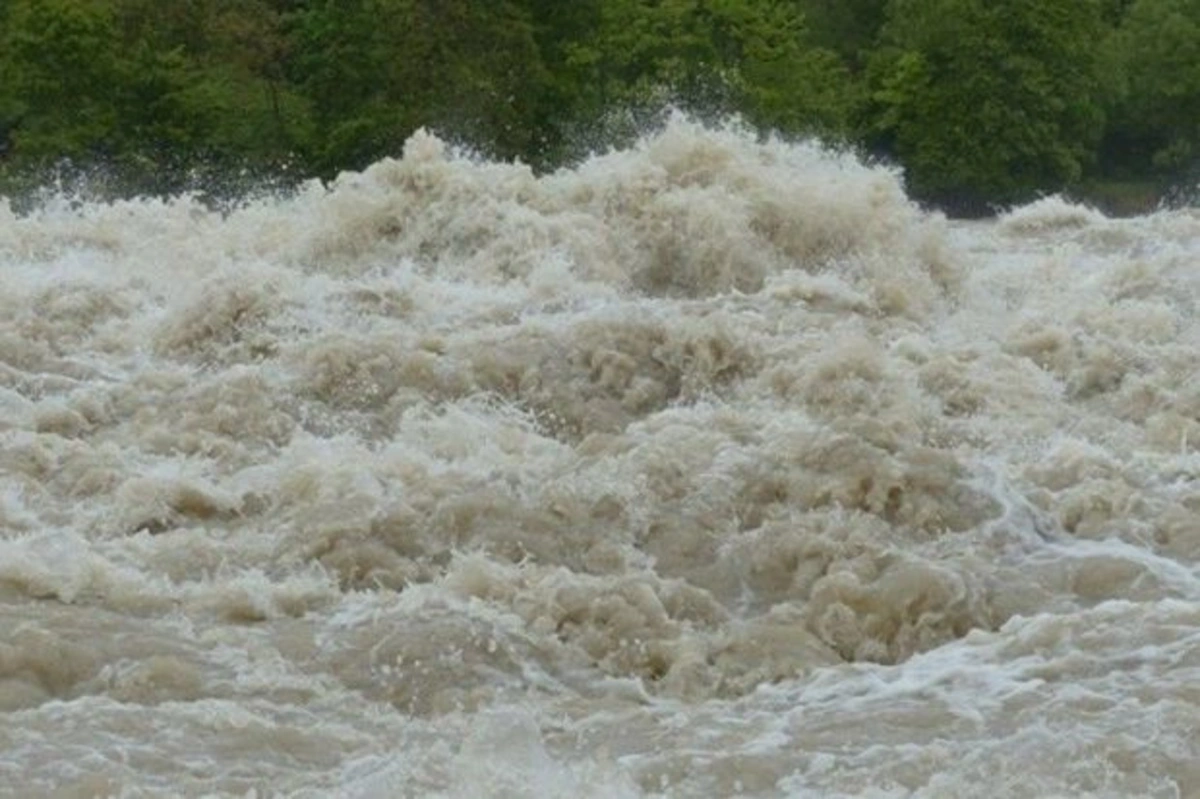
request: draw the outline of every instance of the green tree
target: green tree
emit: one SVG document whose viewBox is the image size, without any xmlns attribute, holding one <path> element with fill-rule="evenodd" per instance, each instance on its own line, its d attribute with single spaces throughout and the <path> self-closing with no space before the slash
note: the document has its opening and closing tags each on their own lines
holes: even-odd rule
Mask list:
<svg viewBox="0 0 1200 799">
<path fill-rule="evenodd" d="M 317 0 L 291 17 L 290 29 L 293 45 L 289 75 L 312 104 L 318 131 L 313 163 L 324 173 L 361 165 L 386 153 L 396 152 L 408 134 L 421 125 L 436 128 L 504 157 L 520 156 L 534 148 L 536 101 L 544 75 L 531 21 L 523 8 L 506 0 L 488 3 L 453 0 Z"/>
<path fill-rule="evenodd" d="M 804 16 L 793 3 L 734 0 L 713 0 L 710 4 L 711 23 L 722 60 L 726 63 L 737 93 L 738 107 L 754 122 L 763 127 L 786 132 L 815 132 L 831 137 L 844 135 L 861 98 L 841 57 L 835 51 L 811 45 Z"/>
<path fill-rule="evenodd" d="M 1058 190 L 1079 180 L 1102 131 L 1100 56 L 1096 45 L 1104 33 L 1099 4 L 1093 0 L 1007 0 L 1001 4 L 982 0 L 892 0 L 880 45 L 870 61 L 871 101 L 867 132 L 873 144 L 898 158 L 905 168 L 910 187 L 917 196 L 963 211 L 984 211 L 988 205 L 1024 201 L 1042 190 Z"/>
<path fill-rule="evenodd" d="M 812 43 L 817 46 L 826 47 L 837 52 L 850 67 L 855 70 L 865 67 L 865 61 L 874 45 L 886 17 L 887 0 L 799 0 L 799 6 L 804 14 Z"/>
<path fill-rule="evenodd" d="M 55 0 L 26 0 L 9 7 L 3 44 L 9 114 L 23 119 L 16 137 L 23 158 L 58 158 L 82 155 L 99 148 L 116 147 L 122 100 L 133 76 L 131 66 L 118 58 L 118 33 L 110 9 L 102 2 Z"/>
<path fill-rule="evenodd" d="M 10 36 L 0 33 L 0 164 L 11 155 L 13 140 L 17 130 L 23 123 L 26 107 L 20 100 L 16 88 L 17 78 L 11 54 Z M 0 32 L 8 32 L 12 30 L 10 3 L 0 1 Z"/>
<path fill-rule="evenodd" d="M 144 0 L 18 0 L 8 6 L 0 59 L 4 90 L 0 95 L 0 126 L 9 126 L 2 179 L 10 188 L 47 177 L 47 169 L 88 174 L 91 189 L 102 193 L 173 192 L 192 187 L 199 167 L 220 176 L 217 182 L 230 183 L 229 175 L 253 166 L 265 171 L 285 160 L 304 136 L 306 107 L 283 86 L 278 14 L 261 0 L 201 0 L 164 6 Z"/>
<path fill-rule="evenodd" d="M 532 132 L 527 160 L 540 167 L 552 167 L 568 160 L 583 138 L 580 134 L 581 121 L 587 117 L 587 124 L 593 124 L 597 115 L 596 95 L 590 82 L 594 77 L 589 70 L 576 68 L 575 60 L 579 43 L 591 40 L 600 26 L 604 0 L 575 0 L 569 3 L 558 0 L 517 0 L 532 24 L 533 37 L 543 69 L 538 87 L 529 87 Z"/>
<path fill-rule="evenodd" d="M 811 46 L 802 13 L 795 3 L 776 0 L 611 0 L 600 5 L 595 31 L 567 46 L 566 67 L 579 76 L 575 82 L 581 89 L 575 105 L 575 115 L 588 123 L 618 108 L 657 108 L 670 101 L 695 112 L 717 116 L 738 111 L 760 127 L 790 132 L 844 133 L 859 98 L 843 62 L 832 50 Z"/>
<path fill-rule="evenodd" d="M 1169 182 L 1195 181 L 1200 160 L 1200 0 L 1136 0 L 1125 15 L 1117 40 L 1121 60 L 1126 78 L 1126 92 L 1117 104 L 1115 123 L 1106 148 L 1125 170 L 1157 175 Z"/>
</svg>

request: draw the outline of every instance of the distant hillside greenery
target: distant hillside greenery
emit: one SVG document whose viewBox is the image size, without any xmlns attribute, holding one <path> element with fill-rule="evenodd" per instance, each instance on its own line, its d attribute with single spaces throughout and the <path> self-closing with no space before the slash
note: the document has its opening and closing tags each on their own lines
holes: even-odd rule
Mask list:
<svg viewBox="0 0 1200 799">
<path fill-rule="evenodd" d="M 16 199 L 51 180 L 80 180 L 104 196 L 193 190 L 226 193 L 357 168 L 398 151 L 419 126 L 490 157 L 519 160 L 543 170 L 571 163 L 590 151 L 624 143 L 674 107 L 714 121 L 735 114 L 762 133 L 813 137 L 902 165 L 913 196 L 956 213 L 979 213 L 1064 190 L 1125 211 L 1195 186 L 1200 174 L 1200 0 L 171 0 L 0 0 L 0 192 Z"/>
</svg>

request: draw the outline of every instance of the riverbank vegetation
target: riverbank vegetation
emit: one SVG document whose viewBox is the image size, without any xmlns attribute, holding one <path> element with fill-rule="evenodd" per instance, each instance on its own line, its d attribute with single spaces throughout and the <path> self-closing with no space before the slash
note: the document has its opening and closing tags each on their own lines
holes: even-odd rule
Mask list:
<svg viewBox="0 0 1200 799">
<path fill-rule="evenodd" d="M 1200 0 L 478 0 L 0 0 L 0 193 L 18 198 L 51 180 L 86 179 L 91 190 L 108 196 L 199 190 L 230 192 L 312 176 L 327 178 L 397 152 L 419 126 L 490 157 L 518 159 L 544 171 L 626 141 L 673 107 L 713 120 L 736 114 L 761 133 L 815 137 L 902 165 L 913 196 L 955 213 L 975 214 L 1061 190 L 1120 211 L 1142 210 L 1162 196 L 1186 197 L 1200 175 Z"/>
</svg>

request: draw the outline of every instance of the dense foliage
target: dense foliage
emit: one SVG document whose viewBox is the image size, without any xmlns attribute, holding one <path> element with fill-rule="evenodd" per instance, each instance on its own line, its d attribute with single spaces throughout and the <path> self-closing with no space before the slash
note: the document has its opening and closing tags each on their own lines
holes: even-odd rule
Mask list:
<svg viewBox="0 0 1200 799">
<path fill-rule="evenodd" d="M 670 106 L 714 119 L 736 113 L 757 129 L 789 136 L 815 135 L 902 163 L 915 196 L 956 210 L 977 211 L 1054 191 L 1120 184 L 1166 188 L 1194 184 L 1200 156 L 1200 0 L 518 0 L 0 0 L 0 191 L 9 194 L 82 169 L 108 193 L 167 192 L 218 184 L 231 191 L 270 177 L 332 174 L 398 151 L 412 131 L 423 126 L 486 154 L 551 168 L 635 134 Z"/>
</svg>

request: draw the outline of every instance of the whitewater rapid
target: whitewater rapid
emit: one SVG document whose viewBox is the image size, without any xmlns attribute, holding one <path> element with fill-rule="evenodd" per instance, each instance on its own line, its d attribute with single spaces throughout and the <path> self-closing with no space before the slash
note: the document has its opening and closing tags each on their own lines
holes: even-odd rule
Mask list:
<svg viewBox="0 0 1200 799">
<path fill-rule="evenodd" d="M 1051 197 L 986 222 L 950 222 L 909 202 L 895 173 L 813 146 L 676 121 L 638 143 L 549 176 L 456 153 L 431 134 L 416 133 L 399 159 L 220 213 L 191 198 L 97 204 L 57 197 L 25 216 L 0 203 L 0 795 L 18 797 L 286 796 L 291 797 L 1200 797 L 1200 211 L 1180 210 L 1121 220 Z"/>
</svg>

